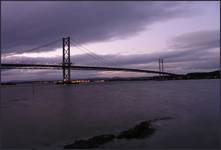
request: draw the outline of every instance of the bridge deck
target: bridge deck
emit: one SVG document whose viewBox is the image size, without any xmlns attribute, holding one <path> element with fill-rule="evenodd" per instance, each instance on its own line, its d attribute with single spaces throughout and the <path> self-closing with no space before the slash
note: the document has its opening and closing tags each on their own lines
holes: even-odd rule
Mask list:
<svg viewBox="0 0 221 150">
<path fill-rule="evenodd" d="M 150 70 L 136 69 L 126 68 L 108 67 L 104 67 L 86 66 L 78 66 L 74 65 L 68 66 L 59 65 L 47 64 L 48 65 L 42 64 L 1 64 L 1 69 L 63 69 L 63 67 L 70 67 L 71 70 L 96 70 L 113 71 L 119 71 L 134 72 L 147 73 L 162 74 L 174 76 L 178 76 L 178 74 L 171 73 L 167 72 L 162 72 Z"/>
</svg>

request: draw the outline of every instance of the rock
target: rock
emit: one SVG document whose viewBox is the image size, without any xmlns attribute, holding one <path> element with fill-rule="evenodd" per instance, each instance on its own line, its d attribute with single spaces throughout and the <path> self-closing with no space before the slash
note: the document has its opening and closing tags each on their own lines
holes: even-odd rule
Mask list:
<svg viewBox="0 0 221 150">
<path fill-rule="evenodd" d="M 70 144 L 64 146 L 65 149 L 71 149 L 78 148 L 76 149 L 85 148 L 96 148 L 103 144 L 104 144 L 111 141 L 115 138 L 120 139 L 141 139 L 146 138 L 155 133 L 156 130 L 157 129 L 152 126 L 152 123 L 162 120 L 165 120 L 174 119 L 170 117 L 160 117 L 162 118 L 157 118 L 147 121 L 143 121 L 138 124 L 134 127 L 127 130 L 121 132 L 117 135 L 116 136 L 112 134 L 101 135 L 95 136 L 91 138 L 84 140 L 85 139 L 76 140 L 74 143 Z"/>
<path fill-rule="evenodd" d="M 156 118 L 152 120 L 149 121 L 154 122 L 164 120 L 170 120 L 175 118 L 172 117 L 159 117 L 161 118 Z"/>
<path fill-rule="evenodd" d="M 156 129 L 151 126 L 151 122 L 149 121 L 144 121 L 134 127 L 120 133 L 117 136 L 118 139 L 124 139 L 122 138 L 129 139 L 134 139 L 132 138 L 140 139 L 145 138 L 154 133 Z"/>
<path fill-rule="evenodd" d="M 73 144 L 65 145 L 64 148 L 66 149 L 71 148 L 69 149 L 76 148 L 96 148 L 101 145 L 108 142 L 113 140 L 115 137 L 114 135 L 110 134 L 106 135 L 103 135 L 95 136 L 91 138 L 84 140 L 76 140 Z"/>
</svg>

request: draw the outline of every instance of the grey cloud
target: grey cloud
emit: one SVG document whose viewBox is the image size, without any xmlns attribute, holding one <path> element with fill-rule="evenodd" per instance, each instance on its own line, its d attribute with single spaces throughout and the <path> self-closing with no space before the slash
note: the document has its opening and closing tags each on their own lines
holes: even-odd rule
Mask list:
<svg viewBox="0 0 221 150">
<path fill-rule="evenodd" d="M 71 61 L 76 65 L 86 65 L 109 66 L 113 66 L 124 67 L 140 65 L 144 66 L 153 63 L 157 64 L 158 58 L 164 58 L 164 62 L 168 64 L 176 63 L 178 67 L 181 63 L 185 62 L 187 66 L 191 67 L 195 64 L 202 68 L 210 65 L 210 64 L 214 64 L 212 66 L 217 67 L 220 59 L 219 55 L 219 51 L 220 45 L 219 43 L 220 39 L 218 30 L 213 30 L 209 31 L 200 31 L 188 33 L 184 34 L 172 39 L 172 41 L 176 47 L 173 51 L 169 52 L 164 52 L 148 54 L 123 55 L 100 55 L 100 57 L 104 58 L 100 60 L 92 58 L 86 54 L 80 55 L 71 56 Z M 15 63 L 16 61 L 20 63 L 43 63 L 56 64 L 62 61 L 61 58 L 38 58 L 34 59 L 32 58 L 28 58 L 24 59 L 23 57 L 19 58 L 15 57 L 16 58 L 6 61 L 8 62 Z M 206 62 L 205 64 L 201 65 L 201 62 Z M 167 48 L 175 48 L 170 46 Z M 192 65 L 187 62 L 192 62 Z M 6 62 L 4 59 L 1 61 Z M 148 67 L 152 68 L 151 66 Z"/>
<path fill-rule="evenodd" d="M 139 64 L 146 63 L 150 63 L 157 60 L 160 57 L 165 59 L 169 62 L 192 61 L 190 60 L 199 59 L 205 59 L 211 57 L 216 57 L 217 55 L 217 49 L 215 53 L 214 54 L 214 49 L 220 48 L 220 41 L 219 30 L 208 30 L 204 31 L 201 31 L 186 33 L 182 35 L 175 37 L 171 40 L 171 44 L 169 45 L 167 49 L 172 49 L 172 51 L 168 52 L 164 52 L 148 54 L 123 55 L 106 55 L 98 56 L 103 58 L 107 64 L 114 65 L 116 64 L 120 66 L 125 65 Z M 26 63 L 34 63 L 38 62 L 45 63 L 57 63 L 62 61 L 61 58 L 52 58 L 48 59 L 38 58 L 37 59 L 29 58 L 24 59 L 23 57 L 19 58 L 20 57 L 15 57 L 13 61 L 13 56 L 10 61 L 14 62 L 16 61 Z M 72 62 L 78 64 L 90 64 L 94 62 L 94 64 L 102 64 L 102 60 L 99 62 L 89 56 L 85 54 L 86 55 L 79 55 L 71 56 Z M 3 58 L 3 63 L 4 61 L 4 56 Z"/>
<path fill-rule="evenodd" d="M 23 49 L 28 49 L 49 41 L 66 36 L 71 35 L 71 38 L 77 39 L 82 43 L 94 42 L 107 40 L 115 38 L 124 38 L 142 31 L 146 26 L 154 23 L 171 19 L 177 17 L 183 17 L 190 16 L 191 13 L 190 4 L 183 2 L 105 2 L 72 2 L 2 2 L 2 14 L 1 18 L 2 26 L 2 53 L 6 52 L 19 51 Z M 57 46 L 47 48 L 46 51 L 56 47 Z"/>
<path fill-rule="evenodd" d="M 171 48 L 179 50 L 186 50 L 191 49 L 189 50 L 196 49 L 208 49 L 213 48 L 220 47 L 220 31 L 218 30 L 207 30 L 205 31 L 198 31 L 190 33 L 188 33 L 175 37 L 171 40 L 172 42 L 170 46 Z"/>
<path fill-rule="evenodd" d="M 113 57 L 112 61 L 116 64 L 124 66 L 133 65 L 146 64 L 159 61 L 158 60 L 158 58 L 164 58 L 165 63 L 177 63 L 177 65 L 182 62 L 197 62 L 198 60 L 199 67 L 204 67 L 199 65 L 201 61 L 205 61 L 209 64 L 213 64 L 215 65 L 212 65 L 217 67 L 220 59 L 219 51 L 220 51 L 220 34 L 219 30 L 202 30 L 204 31 L 199 31 L 187 33 L 184 34 L 173 38 L 171 41 L 174 44 L 168 46 L 168 49 L 172 49 L 172 51 L 168 52 L 163 51 L 159 53 L 146 54 L 126 55 Z M 112 56 L 105 56 L 106 60 Z M 204 66 L 209 66 L 205 64 Z"/>
</svg>

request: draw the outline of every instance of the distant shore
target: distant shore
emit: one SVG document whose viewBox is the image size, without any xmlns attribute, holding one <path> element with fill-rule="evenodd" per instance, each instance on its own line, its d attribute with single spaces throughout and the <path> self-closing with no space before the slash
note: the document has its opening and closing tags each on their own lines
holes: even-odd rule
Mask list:
<svg viewBox="0 0 221 150">
<path fill-rule="evenodd" d="M 218 69 L 217 71 L 209 72 L 200 72 L 188 73 L 184 75 L 176 76 L 161 76 L 143 77 L 127 77 L 123 78 L 121 77 L 105 78 L 101 78 L 83 79 L 78 79 L 72 80 L 70 84 L 80 84 L 99 83 L 105 82 L 122 81 L 142 81 L 153 80 L 157 81 L 168 80 L 187 80 L 210 79 L 220 79 L 220 72 Z M 2 85 L 8 85 L 27 84 L 63 84 L 63 81 L 59 80 L 54 80 L 50 81 L 18 81 L 4 82 L 0 84 Z"/>
</svg>

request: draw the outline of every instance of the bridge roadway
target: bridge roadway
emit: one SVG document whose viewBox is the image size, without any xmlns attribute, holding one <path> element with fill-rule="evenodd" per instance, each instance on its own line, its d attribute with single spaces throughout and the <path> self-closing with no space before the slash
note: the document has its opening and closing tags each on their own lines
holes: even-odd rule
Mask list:
<svg viewBox="0 0 221 150">
<path fill-rule="evenodd" d="M 148 73 L 161 74 L 173 76 L 178 76 L 180 75 L 172 73 L 166 72 L 162 72 L 149 70 L 137 69 L 124 68 L 110 67 L 104 67 L 86 66 L 81 66 L 75 65 L 65 66 L 61 65 L 45 64 L 1 64 L 1 69 L 63 69 L 63 67 L 67 67 L 66 68 L 70 67 L 71 70 L 92 70 L 114 71 L 120 71 L 133 72 Z"/>
</svg>

